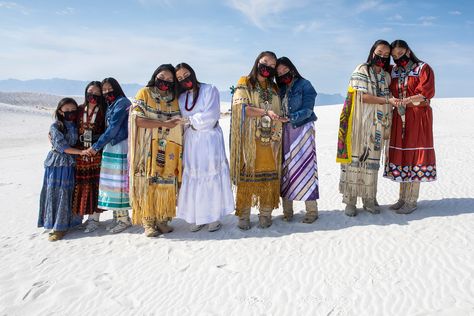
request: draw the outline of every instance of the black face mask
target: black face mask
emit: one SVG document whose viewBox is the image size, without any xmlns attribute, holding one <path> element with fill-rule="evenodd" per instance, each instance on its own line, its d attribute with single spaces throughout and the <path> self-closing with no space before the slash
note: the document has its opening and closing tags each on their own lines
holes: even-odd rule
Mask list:
<svg viewBox="0 0 474 316">
<path fill-rule="evenodd" d="M 410 59 L 405 53 L 404 55 L 397 59 L 394 59 L 395 64 L 399 67 L 404 67 L 409 63 Z"/>
<path fill-rule="evenodd" d="M 76 110 L 71 111 L 63 112 L 64 118 L 67 121 L 76 121 L 77 119 L 77 115 L 78 111 Z"/>
<path fill-rule="evenodd" d="M 94 105 L 99 103 L 101 96 L 96 95 L 89 93 L 86 95 L 86 99 L 88 103 L 93 104 L 94 104 Z"/>
<path fill-rule="evenodd" d="M 191 90 L 193 88 L 193 84 L 192 80 L 188 77 L 184 79 L 179 82 L 181 87 L 186 90 Z"/>
<path fill-rule="evenodd" d="M 277 78 L 278 83 L 283 84 L 290 84 L 294 77 L 291 71 L 290 71 L 285 74 L 282 75 Z"/>
<path fill-rule="evenodd" d="M 390 57 L 383 57 L 376 54 L 375 53 L 375 57 L 373 59 L 372 63 L 377 66 L 384 68 L 388 67 L 390 62 Z"/>
<path fill-rule="evenodd" d="M 275 71 L 275 69 L 264 64 L 260 63 L 258 65 L 258 71 L 261 76 L 265 78 L 268 78 L 273 76 Z"/>
<path fill-rule="evenodd" d="M 116 96 L 115 91 L 111 91 L 104 94 L 103 95 L 107 104 L 107 105 L 111 105 L 117 98 L 117 94 Z"/>
<path fill-rule="evenodd" d="M 155 80 L 155 85 L 159 90 L 164 91 L 168 91 L 172 89 L 174 85 L 174 83 L 172 82 L 170 82 L 157 78 Z"/>
</svg>

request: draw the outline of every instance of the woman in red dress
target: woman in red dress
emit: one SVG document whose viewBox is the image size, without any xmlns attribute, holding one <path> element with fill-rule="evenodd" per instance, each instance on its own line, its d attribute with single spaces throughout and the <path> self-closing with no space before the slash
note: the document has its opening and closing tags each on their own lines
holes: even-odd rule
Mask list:
<svg viewBox="0 0 474 316">
<path fill-rule="evenodd" d="M 393 58 L 396 65 L 392 69 L 391 75 L 392 79 L 390 89 L 393 96 L 399 99 L 393 113 L 389 154 L 385 167 L 384 177 L 400 183 L 400 193 L 399 200 L 389 208 L 400 214 L 410 214 L 416 209 L 420 186 L 420 182 L 430 182 L 436 180 L 436 164 L 432 129 L 433 119 L 430 101 L 434 96 L 435 90 L 434 72 L 428 64 L 418 59 L 405 41 L 396 39 L 391 45 Z"/>
<path fill-rule="evenodd" d="M 76 161 L 75 187 L 73 201 L 73 212 L 81 216 L 88 215 L 88 219 L 84 225 L 86 233 L 94 231 L 98 228 L 99 218 L 99 213 L 103 212 L 98 207 L 99 182 L 101 163 L 101 155 L 96 155 L 91 157 L 83 156 L 77 156 Z M 105 127 L 105 114 L 106 108 L 104 99 L 102 95 L 102 86 L 100 81 L 92 81 L 85 87 L 85 97 L 84 104 L 78 107 L 78 118 L 79 140 L 76 148 L 83 150 L 89 149 L 94 142 L 104 133 Z"/>
</svg>

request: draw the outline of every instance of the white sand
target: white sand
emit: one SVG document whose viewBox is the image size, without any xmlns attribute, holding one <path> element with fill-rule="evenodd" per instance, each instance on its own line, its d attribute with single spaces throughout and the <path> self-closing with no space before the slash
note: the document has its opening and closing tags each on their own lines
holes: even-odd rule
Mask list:
<svg viewBox="0 0 474 316">
<path fill-rule="evenodd" d="M 0 195 L 2 226 L 0 233 L 0 315 L 323 315 L 474 315 L 474 190 L 472 186 L 474 147 L 474 99 L 442 99 L 434 101 L 434 125 L 439 181 L 422 185 L 418 210 L 410 215 L 397 215 L 387 209 L 387 205 L 397 200 L 398 185 L 380 177 L 378 200 L 385 207 L 381 215 L 372 215 L 362 211 L 356 218 L 345 217 L 338 188 L 339 167 L 335 162 L 336 139 L 340 106 L 317 107 L 317 138 L 320 184 L 320 219 L 313 225 L 299 223 L 303 215 L 298 214 L 294 223 L 281 222 L 281 210 L 275 211 L 274 225 L 265 231 L 254 226 L 250 231 L 242 232 L 236 228 L 236 217 L 225 217 L 223 229 L 212 234 L 205 231 L 190 234 L 187 224 L 180 220 L 173 220 L 175 232 L 155 239 L 144 238 L 142 228 L 134 227 L 121 234 L 110 236 L 103 227 L 88 236 L 80 231 L 71 232 L 62 242 L 50 243 L 42 229 L 36 228 L 38 200 L 42 182 L 44 158 L 49 148 L 47 134 L 51 118 L 36 111 L 14 112 L 11 107 L 0 106 Z M 224 118 L 222 124 L 227 134 L 229 119 Z M 109 212 L 102 217 L 108 221 L 112 217 Z M 296 210 L 301 211 L 304 205 L 298 202 Z M 257 218 L 253 209 L 252 222 L 256 224 Z"/>
</svg>

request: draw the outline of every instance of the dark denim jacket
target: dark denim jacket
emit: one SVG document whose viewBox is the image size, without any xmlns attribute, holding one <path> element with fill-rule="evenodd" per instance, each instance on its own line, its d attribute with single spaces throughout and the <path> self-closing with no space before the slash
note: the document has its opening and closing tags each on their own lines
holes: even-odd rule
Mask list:
<svg viewBox="0 0 474 316">
<path fill-rule="evenodd" d="M 299 78 L 294 81 L 288 95 L 288 107 L 290 123 L 295 128 L 299 127 L 309 122 L 317 120 L 314 110 L 315 100 L 317 93 L 311 83 L 307 79 Z M 285 95 L 287 87 L 285 84 L 283 87 L 280 87 L 280 96 L 282 100 Z"/>
<path fill-rule="evenodd" d="M 131 101 L 125 97 L 121 97 L 109 106 L 106 112 L 106 117 L 107 127 L 104 133 L 100 137 L 96 143 L 91 147 L 97 151 L 101 150 L 107 144 L 115 145 L 128 138 L 128 125 L 129 109 L 131 105 Z"/>
</svg>

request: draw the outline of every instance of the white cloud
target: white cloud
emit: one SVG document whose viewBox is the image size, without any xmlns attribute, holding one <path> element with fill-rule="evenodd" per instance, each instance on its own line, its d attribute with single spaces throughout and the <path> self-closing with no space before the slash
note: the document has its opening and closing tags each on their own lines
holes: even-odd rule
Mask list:
<svg viewBox="0 0 474 316">
<path fill-rule="evenodd" d="M 27 8 L 15 2 L 12 2 L 0 1 L 0 9 L 4 9 L 15 10 L 19 11 L 23 14 L 28 16 L 29 12 Z"/>
<path fill-rule="evenodd" d="M 145 83 L 159 64 L 166 63 L 176 64 L 185 61 L 194 67 L 201 80 L 227 87 L 228 73 L 242 73 L 242 52 L 234 48 L 208 46 L 197 40 L 182 37 L 178 39 L 173 37 L 167 38 L 144 34 L 138 34 L 131 31 L 109 32 L 107 37 L 86 30 L 78 29 L 73 32 L 64 32 L 60 30 L 44 28 L 24 29 L 15 28 L 9 29 L 0 29 L 0 42 L 7 44 L 10 50 L 0 50 L 0 67 L 3 77 L 11 77 L 20 79 L 49 78 L 53 77 L 83 80 L 101 79 L 107 76 L 113 76 L 123 82 Z"/>
<path fill-rule="evenodd" d="M 139 3 L 144 6 L 157 5 L 163 6 L 170 7 L 173 5 L 173 1 L 171 0 L 138 0 L 138 4 Z"/>
<path fill-rule="evenodd" d="M 287 10 L 303 7 L 307 0 L 294 0 L 290 1 L 284 0 L 229 0 L 228 2 L 229 6 L 245 15 L 254 25 L 261 29 L 265 29 L 277 25 L 276 20 L 280 14 Z"/>
<path fill-rule="evenodd" d="M 58 15 L 73 15 L 76 11 L 75 9 L 71 7 L 68 7 L 62 10 L 59 10 L 55 12 Z"/>
<path fill-rule="evenodd" d="M 385 3 L 384 1 L 380 0 L 365 0 L 359 2 L 354 11 L 357 15 L 358 14 L 368 11 L 387 11 L 398 5 L 397 3 Z"/>
<path fill-rule="evenodd" d="M 357 6 L 356 11 L 358 13 L 374 9 L 375 8 L 383 2 L 376 0 L 367 0 L 365 1 L 361 1 L 361 3 Z"/>
<path fill-rule="evenodd" d="M 403 20 L 403 16 L 399 15 L 401 14 L 396 14 L 393 16 L 388 18 L 388 20 L 393 21 L 399 21 Z"/>
<path fill-rule="evenodd" d="M 17 3 L 13 2 L 7 2 L 1 1 L 0 4 L 0 8 L 13 9 L 18 7 L 19 5 Z"/>
<path fill-rule="evenodd" d="M 324 24 L 322 22 L 318 21 L 308 21 L 310 22 L 306 22 L 300 23 L 293 28 L 293 31 L 296 33 L 307 32 L 311 32 L 316 31 L 321 28 Z"/>
<path fill-rule="evenodd" d="M 455 10 L 456 11 L 450 11 L 449 14 L 452 15 L 459 15 L 463 14 L 459 11 Z"/>
<path fill-rule="evenodd" d="M 418 19 L 420 22 L 422 26 L 432 26 L 437 18 L 433 16 L 423 16 Z"/>
</svg>

